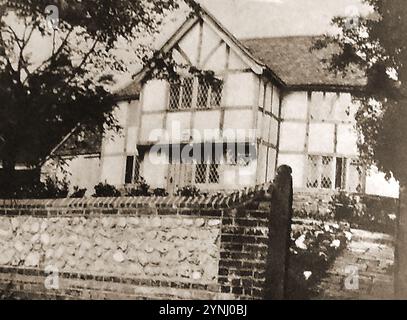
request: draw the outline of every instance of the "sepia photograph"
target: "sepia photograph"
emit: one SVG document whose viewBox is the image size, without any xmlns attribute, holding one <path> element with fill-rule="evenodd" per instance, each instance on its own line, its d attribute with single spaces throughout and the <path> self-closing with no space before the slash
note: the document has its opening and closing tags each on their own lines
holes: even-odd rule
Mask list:
<svg viewBox="0 0 407 320">
<path fill-rule="evenodd" d="M 250 301 L 407 300 L 407 2 L 402 0 L 0 0 L 0 300 L 131 300 L 156 302 L 148 313 L 159 318 L 230 317 L 247 318 L 258 309 Z"/>
</svg>

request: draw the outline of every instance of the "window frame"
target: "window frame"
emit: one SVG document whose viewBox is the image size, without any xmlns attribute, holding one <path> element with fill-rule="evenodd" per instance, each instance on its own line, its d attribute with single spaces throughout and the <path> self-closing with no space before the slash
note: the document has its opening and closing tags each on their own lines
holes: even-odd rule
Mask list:
<svg viewBox="0 0 407 320">
<path fill-rule="evenodd" d="M 311 190 L 328 190 L 333 191 L 338 190 L 359 193 L 363 193 L 365 184 L 365 169 L 356 158 L 348 158 L 343 156 L 335 155 L 307 154 L 306 166 L 307 170 L 305 188 Z M 323 158 L 332 158 L 330 167 L 330 171 L 331 187 L 329 188 L 323 186 Z M 362 171 L 359 175 L 359 179 L 360 191 L 351 190 L 351 182 L 350 180 L 351 166 L 358 167 Z M 316 159 L 315 171 L 311 174 L 311 158 Z M 314 177 L 313 181 L 310 180 Z"/>
<path fill-rule="evenodd" d="M 141 165 L 140 156 L 138 155 L 127 155 L 126 158 L 125 172 L 124 183 L 126 185 L 132 185 L 136 184 L 140 182 L 141 175 L 140 174 Z M 131 165 L 130 165 L 129 161 L 131 161 Z M 129 166 L 131 166 L 132 167 L 130 169 Z"/>
<path fill-rule="evenodd" d="M 222 79 L 216 78 L 215 82 L 219 82 L 218 87 L 220 89 L 217 93 L 214 83 L 210 83 L 204 79 L 194 76 L 185 76 L 176 81 L 169 82 L 168 104 L 166 110 L 174 112 L 178 111 L 195 110 L 210 110 L 221 107 L 224 97 L 224 80 Z M 190 106 L 185 106 L 184 104 L 185 82 L 191 80 L 192 78 L 191 91 Z M 204 91 L 206 97 L 204 106 L 202 103 L 202 99 L 200 99 L 201 90 L 201 86 L 207 86 Z M 177 92 L 178 98 L 174 100 L 173 96 L 174 86 L 177 86 Z M 213 101 L 219 101 L 214 104 Z"/>
<path fill-rule="evenodd" d="M 196 185 L 219 185 L 221 182 L 221 165 L 217 163 L 209 161 L 205 162 L 197 163 L 194 163 L 193 168 L 193 180 Z M 198 166 L 202 166 L 204 169 L 204 175 L 202 176 L 197 176 Z M 214 168 L 217 175 L 217 180 L 213 181 L 211 176 L 213 167 Z"/>
</svg>

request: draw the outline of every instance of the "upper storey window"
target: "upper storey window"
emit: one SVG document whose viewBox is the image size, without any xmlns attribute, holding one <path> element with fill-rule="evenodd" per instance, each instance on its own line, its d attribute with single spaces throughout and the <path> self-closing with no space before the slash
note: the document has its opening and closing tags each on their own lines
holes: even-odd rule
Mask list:
<svg viewBox="0 0 407 320">
<path fill-rule="evenodd" d="M 221 105 L 223 88 L 223 81 L 217 79 L 210 81 L 203 79 L 199 79 L 195 77 L 187 77 L 170 83 L 170 87 L 169 110 L 188 110 L 193 108 L 200 109 L 210 109 L 214 107 L 218 107 Z"/>
</svg>

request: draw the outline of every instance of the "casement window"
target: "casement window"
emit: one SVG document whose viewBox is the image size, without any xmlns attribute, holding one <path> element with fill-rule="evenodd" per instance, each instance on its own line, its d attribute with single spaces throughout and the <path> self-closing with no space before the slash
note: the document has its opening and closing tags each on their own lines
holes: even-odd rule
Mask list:
<svg viewBox="0 0 407 320">
<path fill-rule="evenodd" d="M 219 164 L 211 163 L 198 163 L 196 164 L 195 165 L 195 183 L 198 184 L 219 184 L 220 182 L 220 175 L 219 170 L 220 166 Z"/>
<path fill-rule="evenodd" d="M 242 144 L 234 144 L 228 145 L 227 143 L 224 147 L 224 156 L 226 164 L 234 166 L 241 166 L 245 167 L 249 165 L 251 161 L 255 160 L 257 157 L 256 146 L 253 144 L 246 144 L 240 143 Z"/>
<path fill-rule="evenodd" d="M 220 164 L 222 161 L 222 149 L 219 150 L 218 148 L 223 146 L 218 144 L 213 143 L 209 143 L 205 144 L 199 144 L 200 154 L 194 155 L 194 180 L 196 184 L 220 184 Z"/>
<path fill-rule="evenodd" d="M 203 79 L 199 79 L 198 82 L 197 109 L 208 109 L 214 107 L 218 107 L 221 105 L 223 86 L 223 82 L 219 80 L 216 80 L 211 83 L 208 81 Z"/>
<path fill-rule="evenodd" d="M 324 189 L 331 190 L 335 189 L 346 190 L 350 192 L 357 192 L 359 193 L 363 191 L 364 168 L 355 160 L 340 157 L 313 155 L 308 156 L 307 170 L 308 170 L 306 187 L 313 189 Z"/>
<path fill-rule="evenodd" d="M 174 82 L 170 82 L 170 87 L 169 110 L 187 110 L 192 108 L 201 109 L 209 109 L 214 107 L 218 107 L 221 105 L 223 88 L 223 81 L 216 79 L 210 82 L 204 79 L 199 79 L 195 77 L 186 77 Z"/>
<path fill-rule="evenodd" d="M 333 174 L 333 162 L 334 158 L 329 156 L 317 156 L 310 155 L 308 158 L 308 169 L 307 188 L 333 189 L 333 181 L 334 183 Z"/>
<path fill-rule="evenodd" d="M 192 105 L 193 94 L 194 78 L 183 78 L 178 81 L 170 83 L 170 96 L 169 109 L 172 110 L 180 110 L 180 109 L 184 110 L 191 109 Z"/>
<path fill-rule="evenodd" d="M 190 174 L 187 174 L 188 178 L 188 181 L 198 184 L 220 184 L 220 166 L 222 153 L 215 149 L 218 145 L 214 143 L 209 143 L 207 144 L 197 144 L 192 146 L 184 144 L 172 144 L 163 149 L 164 152 L 168 153 L 169 166 L 175 169 L 172 170 L 179 170 L 183 166 L 189 170 Z M 184 148 L 189 148 L 189 153 L 188 158 L 183 158 Z"/>
<path fill-rule="evenodd" d="M 125 184 L 134 184 L 139 182 L 140 178 L 140 164 L 139 157 L 137 156 L 127 156 L 126 160 L 125 179 Z"/>
</svg>

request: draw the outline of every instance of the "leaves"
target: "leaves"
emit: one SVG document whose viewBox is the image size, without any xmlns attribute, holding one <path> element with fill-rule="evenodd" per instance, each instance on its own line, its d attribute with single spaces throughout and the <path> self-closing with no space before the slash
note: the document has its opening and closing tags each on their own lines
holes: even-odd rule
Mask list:
<svg viewBox="0 0 407 320">
<path fill-rule="evenodd" d="M 114 49 L 120 46 L 129 46 L 139 54 L 145 54 L 147 48 L 134 46 L 135 41 L 141 36 L 151 35 L 156 32 L 165 14 L 179 5 L 177 0 L 138 1 L 128 0 L 88 0 L 84 1 L 68 0 L 0 0 L 0 84 L 0 161 L 10 163 L 10 168 L 14 167 L 17 160 L 31 166 L 39 166 L 53 148 L 74 128 L 79 124 L 86 130 L 103 132 L 106 128 L 117 128 L 117 123 L 112 113 L 115 107 L 115 101 L 106 86 L 115 80 L 111 75 L 114 71 L 125 72 L 127 67 L 123 60 L 117 56 Z M 48 27 L 45 9 L 48 5 L 56 5 L 59 13 L 58 30 Z M 34 42 L 39 39 L 50 46 L 50 55 L 44 57 Z"/>
<path fill-rule="evenodd" d="M 362 157 L 366 164 L 376 164 L 389 178 L 393 175 L 403 183 L 407 183 L 407 169 L 405 165 L 407 158 L 407 130 L 404 124 L 407 119 L 407 41 L 405 35 L 407 31 L 407 8 L 404 0 L 364 0 L 374 9 L 374 13 L 366 17 L 360 17 L 358 24 L 352 27 L 347 26 L 345 17 L 336 17 L 332 22 L 342 31 L 336 36 L 327 36 L 316 44 L 315 48 L 325 47 L 333 43 L 339 45 L 341 49 L 341 54 L 331 56 L 331 69 L 342 72 L 352 64 L 365 71 L 367 84 L 363 91 L 355 95 L 355 99 L 359 102 L 361 106 L 356 118 L 360 135 L 359 147 Z"/>
<path fill-rule="evenodd" d="M 326 273 L 330 266 L 346 247 L 348 242 L 347 235 L 349 228 L 346 224 L 337 224 L 329 222 L 324 222 L 316 221 L 312 223 L 301 222 L 297 219 L 297 223 L 293 225 L 292 238 L 290 249 L 287 296 L 288 299 L 309 299 L 314 297 L 317 293 L 317 286 Z"/>
</svg>

